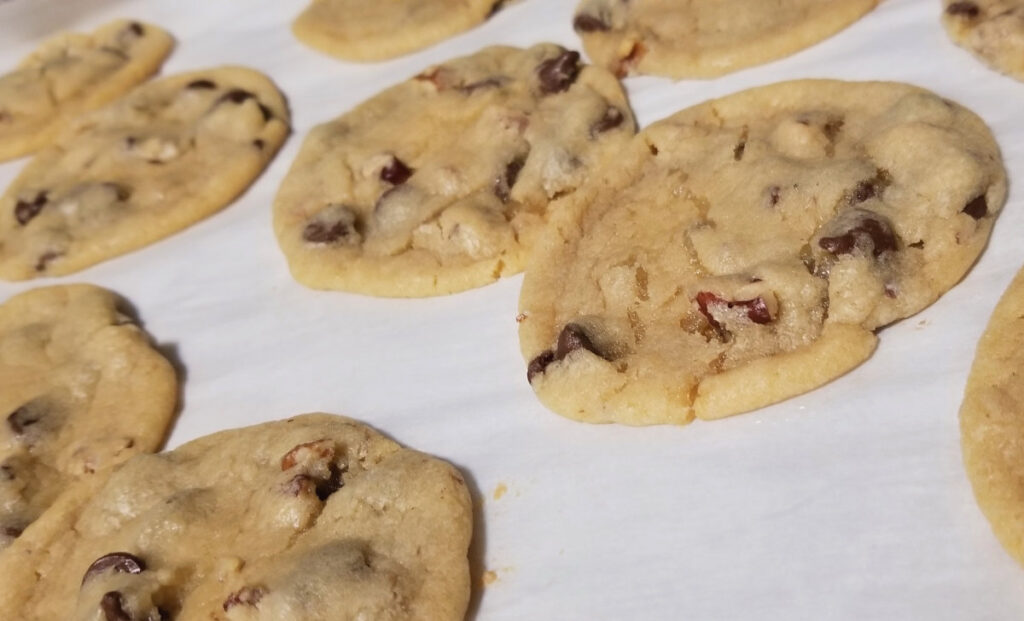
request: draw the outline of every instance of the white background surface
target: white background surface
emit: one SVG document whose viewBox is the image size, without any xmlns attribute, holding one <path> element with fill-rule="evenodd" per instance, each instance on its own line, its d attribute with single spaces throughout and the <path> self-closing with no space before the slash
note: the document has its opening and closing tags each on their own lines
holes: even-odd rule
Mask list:
<svg viewBox="0 0 1024 621">
<path fill-rule="evenodd" d="M 527 0 L 503 10 L 483 26 L 427 50 L 386 63 L 356 66 L 323 56 L 295 42 L 287 26 L 304 4 L 298 0 L 16 0 L 0 4 L 0 68 L 10 68 L 44 36 L 60 28 L 91 28 L 114 16 L 150 20 L 171 30 L 179 41 L 164 73 L 238 62 L 267 72 L 289 97 L 296 130 L 272 165 L 241 199 L 217 215 L 148 248 L 53 282 L 91 282 L 114 289 L 135 303 L 148 331 L 184 365 L 184 405 L 168 446 L 217 430 L 319 409 L 363 419 L 407 445 L 447 458 L 466 471 L 483 504 L 474 552 L 475 564 L 497 572 L 497 582 L 474 593 L 475 619 L 858 619 L 1000 620 L 1024 618 L 1024 574 L 999 547 L 973 501 L 960 461 L 957 410 L 977 339 L 997 298 L 1024 259 L 1020 237 L 1024 208 L 1016 183 L 987 250 L 964 282 L 923 313 L 884 330 L 879 350 L 864 366 L 820 390 L 757 412 L 719 422 L 639 429 L 576 424 L 547 412 L 533 397 L 518 350 L 515 317 L 520 277 L 451 297 L 407 301 L 308 291 L 291 280 L 271 232 L 270 204 L 308 129 L 428 65 L 491 43 L 526 45 L 546 40 L 579 47 L 570 25 L 575 0 Z M 641 126 L 708 98 L 783 79 L 810 77 L 902 80 L 930 88 L 977 111 L 996 131 L 1012 182 L 1024 175 L 1024 85 L 990 71 L 949 42 L 939 24 L 939 0 L 885 0 L 878 9 L 839 35 L 790 58 L 707 82 L 636 78 L 625 81 Z M 7 185 L 25 162 L 0 164 L 0 184 Z M 30 287 L 40 283 L 0 284 L 0 300 Z M 497 501 L 492 493 L 501 482 L 509 491 Z"/>
</svg>

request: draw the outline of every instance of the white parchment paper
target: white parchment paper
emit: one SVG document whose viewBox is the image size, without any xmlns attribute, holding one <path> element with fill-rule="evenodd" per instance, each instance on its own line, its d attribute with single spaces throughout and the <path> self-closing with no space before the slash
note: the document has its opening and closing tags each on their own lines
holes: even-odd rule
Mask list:
<svg viewBox="0 0 1024 621">
<path fill-rule="evenodd" d="M 964 281 L 929 309 L 884 331 L 877 354 L 862 367 L 824 388 L 758 412 L 714 423 L 640 429 L 576 424 L 547 412 L 532 395 L 519 354 L 514 317 L 521 277 L 455 296 L 422 300 L 389 300 L 307 290 L 292 281 L 272 234 L 269 204 L 308 129 L 430 64 L 495 43 L 526 45 L 546 40 L 579 47 L 570 25 L 575 0 L 525 0 L 502 11 L 481 27 L 421 52 L 382 64 L 356 65 L 324 57 L 293 40 L 288 23 L 305 3 L 299 0 L 11 0 L 0 4 L 0 69 L 11 67 L 45 35 L 62 28 L 90 28 L 112 17 L 132 17 L 162 24 L 179 39 L 164 73 L 231 63 L 248 65 L 268 73 L 288 95 L 296 131 L 267 171 L 240 200 L 217 215 L 161 242 L 72 276 L 26 284 L 0 284 L 0 299 L 48 282 L 91 282 L 114 289 L 134 302 L 149 332 L 184 366 L 184 405 L 168 446 L 218 430 L 320 409 L 363 419 L 408 445 L 449 459 L 467 472 L 482 504 L 474 556 L 477 572 L 492 570 L 496 581 L 477 589 L 472 614 L 480 621 L 523 619 L 849 619 L 1006 620 L 1024 618 L 1024 574 L 999 547 L 974 502 L 960 462 L 957 411 L 976 342 L 999 295 L 1024 260 L 1024 202 L 1015 182 L 988 249 Z M 930 88 L 977 111 L 995 130 L 1013 183 L 1024 174 L 1024 85 L 992 72 L 949 41 L 939 23 L 940 0 L 885 0 L 878 9 L 836 37 L 786 59 L 707 82 L 634 77 L 625 81 L 642 126 L 698 102 L 756 85 L 802 77 L 900 80 Z M 0 165 L 0 184 L 8 184 L 25 160 Z"/>
</svg>

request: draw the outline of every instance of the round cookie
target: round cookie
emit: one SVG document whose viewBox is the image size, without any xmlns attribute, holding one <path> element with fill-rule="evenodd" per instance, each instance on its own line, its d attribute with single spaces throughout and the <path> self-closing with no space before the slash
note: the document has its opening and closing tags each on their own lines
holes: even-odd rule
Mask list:
<svg viewBox="0 0 1024 621">
<path fill-rule="evenodd" d="M 675 0 L 580 0 L 573 23 L 590 58 L 618 75 L 643 74 L 659 75 L 678 79 L 713 77 L 787 56 L 829 37 L 848 26 L 876 6 L 879 0 L 699 0 L 687 2 Z"/>
<path fill-rule="evenodd" d="M 604 70 L 580 64 L 578 54 L 549 43 L 525 49 L 494 47 L 434 67 L 375 96 L 338 119 L 313 128 L 275 198 L 274 228 L 295 279 L 312 288 L 345 290 L 381 296 L 416 297 L 445 294 L 480 286 L 522 270 L 533 238 L 546 220 L 550 200 L 573 193 L 599 161 L 625 147 L 636 128 L 619 82 Z"/>
<path fill-rule="evenodd" d="M 82 478 L 102 479 L 108 469 L 138 453 L 157 450 L 174 415 L 177 393 L 176 375 L 170 364 L 151 346 L 144 332 L 122 313 L 120 300 L 108 291 L 87 284 L 40 288 L 15 296 L 0 306 L 0 457 L 0 549 L 5 547 L 35 521 L 63 490 Z"/>
<path fill-rule="evenodd" d="M 448 463 L 400 446 L 355 421 L 325 414 L 310 414 L 203 437 L 166 454 L 137 456 L 115 472 L 103 486 L 77 490 L 62 499 L 61 510 L 47 515 L 0 559 L 0 619 L 173 619 L 177 621 L 305 621 L 351 619 L 463 620 L 470 593 L 468 550 L 472 529 L 472 504 L 462 475 Z"/>
<path fill-rule="evenodd" d="M 475 26 L 482 22 L 502 4 L 502 0 L 390 0 L 383 2 L 366 2 L 362 0 L 315 0 L 293 21 L 292 30 L 298 39 L 319 51 L 348 60 L 365 61 L 379 61 L 403 55 L 431 45 Z"/>
<path fill-rule="evenodd" d="M 116 20 L 102 26 L 91 34 L 63 33 L 50 38 L 9 73 L 0 76 L 0 161 L 32 153 L 52 142 L 56 135 L 78 115 L 106 104 L 120 96 L 158 71 L 174 44 L 170 34 L 151 24 L 125 20 Z"/>
<path fill-rule="evenodd" d="M 1024 272 L 1018 273 L 998 304 L 979 343 L 960 411 L 961 438 L 965 467 L 978 504 L 1000 542 L 1019 563 L 1024 564 L 1024 442 L 1024 385 L 1021 381 L 1024 368 Z"/>
<path fill-rule="evenodd" d="M 696 417 L 711 419 L 751 410 L 804 392 L 834 379 L 869 357 L 876 343 L 875 330 L 926 307 L 961 278 L 981 252 L 1006 195 L 1006 179 L 997 144 L 981 119 L 961 106 L 916 87 L 894 83 L 853 83 L 809 80 L 770 85 L 700 104 L 652 125 L 561 206 L 530 262 L 521 294 L 520 337 L 531 383 L 543 403 L 558 413 L 584 421 L 636 424 L 684 423 Z"/>
<path fill-rule="evenodd" d="M 943 23 L 951 39 L 958 45 L 967 49 L 990 66 L 1019 80 L 1024 80 L 1024 0 L 943 0 Z"/>
<path fill-rule="evenodd" d="M 226 67 L 171 76 L 141 86 L 114 103 L 80 118 L 49 147 L 37 154 L 0 198 L 0 278 L 12 280 L 67 274 L 154 242 L 196 222 L 229 204 L 258 176 L 279 148 L 289 131 L 288 111 L 282 95 L 264 75 L 244 68 Z"/>
</svg>

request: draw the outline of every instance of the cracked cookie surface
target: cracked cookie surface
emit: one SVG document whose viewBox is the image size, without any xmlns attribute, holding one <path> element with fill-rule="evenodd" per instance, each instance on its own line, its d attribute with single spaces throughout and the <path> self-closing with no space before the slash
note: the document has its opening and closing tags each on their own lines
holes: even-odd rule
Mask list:
<svg viewBox="0 0 1024 621">
<path fill-rule="evenodd" d="M 577 7 L 573 24 L 590 58 L 618 75 L 647 74 L 678 78 L 699 78 L 712 77 L 787 56 L 829 37 L 854 22 L 877 5 L 878 0 L 700 0 L 684 2 L 677 0 L 582 0 Z"/>
<path fill-rule="evenodd" d="M 9 550 L 22 558 L 0 557 L 0 617 L 29 620 L 76 619 L 324 621 L 370 619 L 439 621 L 464 619 L 469 596 L 468 548 L 472 530 L 472 505 L 462 474 L 445 462 L 400 446 L 350 419 L 324 414 L 311 414 L 206 436 L 165 454 L 138 456 L 116 471 L 105 484 L 62 497 L 64 513 L 45 518 L 46 523 Z"/>
<path fill-rule="evenodd" d="M 578 54 L 548 43 L 525 49 L 494 47 L 434 67 L 375 96 L 338 119 L 313 128 L 275 198 L 274 230 L 295 278 L 307 286 L 387 296 L 414 297 L 445 294 L 480 286 L 522 270 L 532 240 L 546 220 L 551 199 L 573 193 L 600 160 L 624 147 L 636 130 L 620 83 L 606 71 L 580 63 Z"/>
<path fill-rule="evenodd" d="M 289 115 L 282 95 L 264 74 L 238 67 L 224 67 L 172 76 L 140 86 L 115 103 L 80 118 L 50 146 L 35 156 L 0 198 L 0 277 L 11 280 L 66 274 L 144 246 L 169 235 L 221 209 L 237 197 L 262 172 L 289 132 Z"/>
<path fill-rule="evenodd" d="M 1024 372 L 1024 274 L 1022 270 L 1010 284 L 994 311 L 987 327 L 980 340 L 967 384 L 960 412 L 961 438 L 964 462 L 977 502 L 1000 542 L 1019 563 L 1024 564 L 1024 432 L 1024 384 L 1020 381 Z"/>
<path fill-rule="evenodd" d="M 102 26 L 92 33 L 63 33 L 47 40 L 12 71 L 0 76 L 0 161 L 32 153 L 49 144 L 75 116 L 107 104 L 157 72 L 173 46 L 173 39 L 167 32 L 153 25 L 134 21 L 117 20 Z"/>
<path fill-rule="evenodd" d="M 1019 80 L 1024 80 L 1024 0 L 944 0 L 942 21 L 951 39 L 957 44 L 967 49 L 990 66 Z"/>
<path fill-rule="evenodd" d="M 617 159 L 608 161 L 582 189 L 559 206 L 528 267 L 520 299 L 520 336 L 530 382 L 544 404 L 560 414 L 585 421 L 643 424 L 688 422 L 692 417 L 717 418 L 757 408 L 804 392 L 834 379 L 870 356 L 876 341 L 874 330 L 923 309 L 960 280 L 981 252 L 1006 195 L 1006 178 L 997 144 L 981 119 L 961 106 L 916 87 L 894 83 L 854 83 L 812 80 L 782 83 L 746 91 L 686 109 L 645 129 Z"/>
<path fill-rule="evenodd" d="M 296 18 L 292 26 L 294 35 L 304 43 L 322 52 L 348 60 L 367 61 L 383 60 L 403 55 L 431 45 L 480 24 L 502 4 L 501 0 L 390 0 L 383 2 L 366 2 L 362 0 L 313 0 L 306 10 Z"/>
<path fill-rule="evenodd" d="M 177 395 L 177 380 L 172 366 L 151 346 L 144 332 L 119 310 L 121 302 L 109 291 L 86 285 L 70 285 L 37 289 L 15 296 L 0 306 L 0 414 L 5 418 L 0 423 L 0 549 L 9 545 L 49 507 L 61 492 L 83 478 L 103 479 L 109 468 L 139 453 L 158 450 L 173 416 Z"/>
</svg>

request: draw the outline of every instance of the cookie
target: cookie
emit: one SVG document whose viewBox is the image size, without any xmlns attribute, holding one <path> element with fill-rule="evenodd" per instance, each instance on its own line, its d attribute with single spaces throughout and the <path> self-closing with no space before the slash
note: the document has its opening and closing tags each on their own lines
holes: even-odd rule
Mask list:
<svg viewBox="0 0 1024 621">
<path fill-rule="evenodd" d="M 66 33 L 50 38 L 11 72 L 0 77 L 0 161 L 32 153 L 51 143 L 57 134 L 77 115 L 104 105 L 120 96 L 158 71 L 174 44 L 170 34 L 153 25 L 134 21 L 117 20 L 104 25 L 90 34 Z"/>
<path fill-rule="evenodd" d="M 463 620 L 470 592 L 467 554 L 472 528 L 472 505 L 462 474 L 445 462 L 400 446 L 353 420 L 325 414 L 311 414 L 203 437 L 166 454 L 140 456 L 124 464 L 98 489 L 77 490 L 62 499 L 61 510 L 45 517 L 0 559 L 0 619 L 131 619 L 304 621 L 346 619 Z"/>
<path fill-rule="evenodd" d="M 847 27 L 876 6 L 879 0 L 721 0 L 690 2 L 674 0 L 582 0 L 577 7 L 573 25 L 591 59 L 619 75 L 646 74 L 677 78 L 702 78 L 713 77 L 787 56 L 827 38 Z"/>
<path fill-rule="evenodd" d="M 263 74 L 239 67 L 224 67 L 172 76 L 142 86 L 111 105 L 83 117 L 52 146 L 40 151 L 0 198 L 0 278 L 11 280 L 67 274 L 157 241 L 221 209 L 237 197 L 260 174 L 281 145 L 289 130 L 289 116 L 283 96 Z"/>
<path fill-rule="evenodd" d="M 480 286 L 522 270 L 531 241 L 544 224 L 551 199 L 572 193 L 600 160 L 624 147 L 636 129 L 620 83 L 606 71 L 579 63 L 579 54 L 549 43 L 525 49 L 494 47 L 434 67 L 375 96 L 337 119 L 312 129 L 275 199 L 274 228 L 295 279 L 313 288 L 344 290 L 383 296 L 415 297 L 444 294 Z"/>
<path fill-rule="evenodd" d="M 979 343 L 960 411 L 961 438 L 964 463 L 978 504 L 1000 542 L 1019 563 L 1024 564 L 1024 445 L 1021 440 L 1024 435 L 1024 387 L 1020 380 L 1024 368 L 1024 269 L 1010 285 L 997 306 Z"/>
<path fill-rule="evenodd" d="M 293 33 L 302 42 L 322 52 L 348 60 L 363 61 L 379 61 L 403 55 L 429 46 L 475 26 L 482 22 L 502 4 L 501 0 L 389 0 L 385 2 L 366 2 L 359 0 L 313 0 L 303 13 L 298 16 L 292 26 Z"/>
<path fill-rule="evenodd" d="M 716 419 L 780 401 L 828 382 L 864 361 L 874 350 L 877 329 L 921 310 L 960 280 L 982 250 L 1006 196 L 1007 184 L 999 150 L 983 120 L 959 105 L 910 85 L 809 80 L 776 84 L 713 100 L 680 112 L 645 129 L 616 159 L 607 161 L 587 185 L 560 205 L 528 268 L 521 294 L 520 337 L 531 383 L 543 403 L 560 414 L 585 421 L 635 424 L 684 423 L 695 417 Z"/>
<path fill-rule="evenodd" d="M 122 302 L 111 292 L 85 284 L 39 288 L 16 296 L 0 305 L 0 413 L 4 420 L 0 424 L 0 550 L 8 545 L 35 521 L 61 492 L 82 478 L 101 478 L 109 468 L 137 454 L 158 449 L 174 414 L 178 384 L 172 366 L 152 347 L 144 332 L 121 311 Z"/>
<path fill-rule="evenodd" d="M 1019 80 L 1024 80 L 1024 0 L 943 0 L 943 23 L 950 37 L 956 44 L 969 50 L 977 57 L 995 69 Z"/>
</svg>

